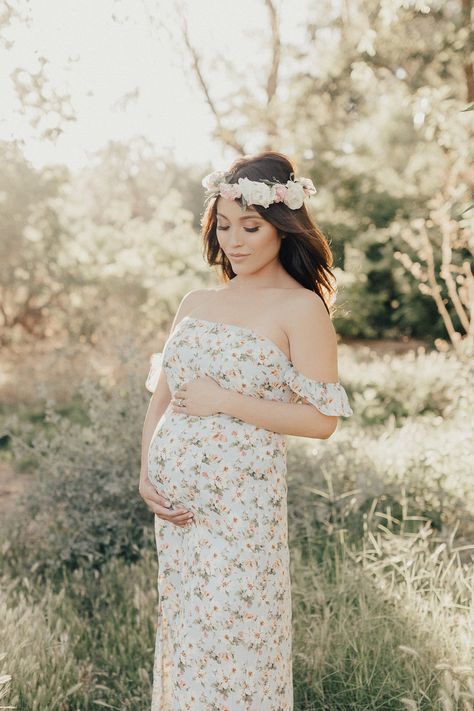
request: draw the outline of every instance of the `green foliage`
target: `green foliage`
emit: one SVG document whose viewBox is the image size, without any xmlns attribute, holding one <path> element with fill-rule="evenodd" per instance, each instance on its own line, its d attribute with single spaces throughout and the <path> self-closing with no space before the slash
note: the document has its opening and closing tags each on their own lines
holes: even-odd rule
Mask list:
<svg viewBox="0 0 474 711">
<path fill-rule="evenodd" d="M 420 293 L 416 279 L 402 267 L 394 255 L 399 250 L 404 250 L 401 238 L 391 234 L 387 229 L 376 229 L 372 226 L 345 248 L 344 268 L 352 275 L 345 284 L 344 278 L 337 274 L 342 290 L 342 301 L 345 308 L 336 313 L 334 321 L 335 328 L 341 336 L 365 338 L 397 338 L 401 336 L 424 338 L 429 344 L 433 344 L 436 338 L 446 338 L 446 331 L 437 311 L 435 303 L 429 295 Z M 459 319 L 453 314 L 454 323 L 459 329 Z M 435 264 L 439 267 L 439 259 Z"/>
<path fill-rule="evenodd" d="M 398 531 L 402 518 L 407 536 L 418 527 L 420 520 L 430 520 L 434 529 L 444 532 L 459 526 L 459 538 L 469 544 L 474 536 L 474 499 L 471 483 L 474 442 L 471 435 L 474 412 L 473 365 L 454 356 L 435 352 L 376 357 L 365 348 L 357 354 L 342 350 L 340 362 L 341 381 L 345 384 L 356 416 L 339 425 L 336 436 L 327 441 L 291 440 L 288 455 L 290 515 L 294 517 L 295 540 L 303 541 L 307 539 L 305 510 L 311 519 L 312 556 L 318 556 L 328 532 L 342 529 L 350 542 L 359 542 L 366 528 L 375 525 L 390 511 L 394 518 L 391 524 Z"/>
<path fill-rule="evenodd" d="M 295 709 L 336 709 L 415 708 L 438 709 L 439 699 L 447 697 L 452 703 L 468 692 L 474 679 L 472 638 L 465 633 L 470 629 L 472 570 L 460 563 L 457 553 L 433 538 L 428 528 L 421 525 L 412 533 L 413 519 L 401 517 L 402 533 L 391 532 L 390 508 L 378 512 L 383 524 L 366 529 L 357 546 L 349 547 L 341 534 L 350 520 L 342 514 L 339 525 L 327 530 L 323 539 L 319 534 L 310 507 L 294 502 L 290 511 Z M 156 557 L 154 551 L 144 550 L 140 559 L 132 565 L 116 559 L 108 561 L 99 572 L 81 569 L 65 573 L 59 593 L 50 583 L 33 585 L 26 579 L 13 581 L 3 577 L 0 596 L 1 624 L 4 654 L 1 675 L 12 677 L 4 683 L 2 702 L 16 704 L 19 711 L 48 708 L 64 711 L 91 711 L 99 706 L 131 711 L 149 705 L 156 618 Z M 301 537 L 294 516 L 298 507 L 307 537 Z"/>
<path fill-rule="evenodd" d="M 45 427 L 32 423 L 22 423 L 20 432 L 14 421 L 9 422 L 14 459 L 19 470 L 27 463 L 29 471 L 35 472 L 34 483 L 4 524 L 10 543 L 4 553 L 11 565 L 37 575 L 53 577 L 65 569 L 86 568 L 98 569 L 108 560 L 117 556 L 130 561 L 137 560 L 144 543 L 146 531 L 152 517 L 138 493 L 141 431 L 145 414 L 146 391 L 133 366 L 133 354 L 128 374 L 112 388 L 87 380 L 82 381 L 78 392 L 84 411 L 82 418 L 61 416 L 49 400 L 45 405 Z"/>
<path fill-rule="evenodd" d="M 378 709 L 436 710 L 462 708 L 458 703 L 462 698 L 470 698 L 474 677 L 472 636 L 465 633 L 472 623 L 472 571 L 460 564 L 456 554 L 430 540 L 429 532 L 422 526 L 418 535 L 399 536 L 389 533 L 383 534 L 383 518 L 378 535 L 366 534 L 358 551 L 347 548 L 339 529 L 319 543 L 320 557 L 309 557 L 293 539 L 290 571 L 292 582 L 295 709 L 315 710 Z M 307 530 L 311 536 L 312 522 L 306 518 Z"/>
<path fill-rule="evenodd" d="M 474 395 L 472 362 L 436 352 L 382 357 L 341 348 L 340 373 L 355 412 L 328 441 L 291 439 L 288 454 L 289 525 L 294 631 L 295 711 L 363 709 L 469 709 L 474 693 L 473 572 L 474 501 L 472 483 Z M 229 96 L 215 136 L 233 150 L 264 141 L 289 146 L 302 174 L 312 177 L 319 191 L 308 206 L 331 242 L 340 290 L 335 326 L 340 335 L 367 338 L 413 336 L 433 340 L 447 335 L 423 271 L 430 253 L 422 239 L 428 235 L 441 297 L 456 330 L 463 331 L 440 270 L 442 246 L 451 259 L 459 295 L 471 293 L 463 272 L 472 262 L 471 185 L 467 182 L 472 161 L 472 87 L 467 86 L 470 35 L 468 2 L 373 2 L 349 4 L 342 15 L 331 2 L 309 2 L 297 44 L 275 42 L 290 72 L 274 74 L 262 99 L 232 74 Z M 16 471 L 27 471 L 32 480 L 17 508 L 2 518 L 2 577 L 0 591 L 0 703 L 24 711 L 91 711 L 100 707 L 132 711 L 149 706 L 156 611 L 156 560 L 153 548 L 153 518 L 138 495 L 140 439 L 147 397 L 132 354 L 121 382 L 84 381 L 71 401 L 62 405 L 48 399 L 8 420 L 9 435 L 1 433 L 2 456 L 13 455 Z M 0 216 L 0 315 L 4 345 L 52 338 L 95 343 L 106 323 L 112 334 L 133 327 L 151 340 L 174 312 L 183 291 L 209 283 L 211 276 L 201 258 L 197 236 L 202 202 L 201 176 L 215 166 L 179 166 L 158 154 L 144 137 L 126 143 L 112 142 L 96 155 L 93 165 L 73 176 L 62 165 L 35 170 L 16 142 L 0 142 L 2 210 Z M 53 137 L 72 118 L 66 98 L 51 83 L 45 58 L 37 71 L 11 73 L 16 96 L 35 129 Z M 9 6 L 0 18 L 0 45 L 8 47 L 7 29 L 18 13 Z"/>
<path fill-rule="evenodd" d="M 429 520 L 434 528 L 443 532 L 460 525 L 459 536 L 469 543 L 474 533 L 474 498 L 470 481 L 474 447 L 469 437 L 470 419 L 457 414 L 450 421 L 429 417 L 419 420 L 410 419 L 400 428 L 385 425 L 368 433 L 346 427 L 334 443 L 322 442 L 305 447 L 294 446 L 289 449 L 289 499 L 295 518 L 295 539 L 302 540 L 307 537 L 303 527 L 304 509 L 310 515 L 315 528 L 312 532 L 313 556 L 318 554 L 316 548 L 322 544 L 328 531 L 344 529 L 349 540 L 358 543 L 363 533 L 363 526 L 376 526 L 389 509 L 395 520 L 391 523 L 398 531 L 401 519 L 405 519 L 405 533 L 409 533 L 417 528 L 420 520 Z M 409 516 L 415 517 L 410 525 Z"/>
<path fill-rule="evenodd" d="M 29 596 L 23 593 L 13 596 L 14 583 L 3 579 L 0 605 L 2 642 L 2 655 L 0 677 L 6 681 L 0 688 L 0 700 L 24 711 L 42 711 L 47 708 L 56 711 L 65 708 L 64 704 L 69 699 L 82 703 L 81 683 L 76 680 L 87 677 L 88 672 L 87 665 L 78 665 L 73 653 L 68 622 L 64 614 L 64 591 L 56 596 L 47 596 L 41 603 L 34 603 Z"/>
<path fill-rule="evenodd" d="M 458 297 L 471 292 L 468 263 L 472 263 L 472 234 L 470 168 L 472 161 L 472 88 L 464 62 L 470 56 L 469 9 L 460 2 L 357 2 L 346 12 L 328 2 L 310 2 L 299 8 L 302 29 L 297 41 L 274 42 L 274 55 L 266 92 L 255 92 L 228 67 L 227 100 L 214 101 L 218 126 L 214 139 L 242 155 L 262 145 L 287 148 L 301 172 L 314 180 L 318 192 L 307 205 L 330 240 L 340 281 L 345 283 L 344 302 L 355 306 L 339 311 L 335 324 L 341 336 L 397 338 L 404 335 L 432 340 L 446 336 L 446 318 L 433 303 L 433 286 L 419 278 L 427 254 L 413 221 L 426 224 L 434 250 L 435 280 L 455 330 L 464 335 L 467 330 L 445 282 L 446 268 L 439 270 L 441 254 L 451 251 Z M 36 170 L 28 161 L 17 142 L 0 142 L 2 210 L 0 216 L 0 265 L 1 337 L 6 345 L 26 339 L 71 338 L 95 343 L 104 321 L 118 331 L 130 320 L 147 335 L 170 320 L 184 291 L 215 281 L 203 260 L 198 235 L 203 204 L 202 175 L 216 166 L 176 165 L 166 152 L 158 152 L 148 137 L 138 135 L 128 142 L 111 141 L 93 156 L 92 164 L 73 175 L 62 165 Z M 10 73 L 19 108 L 34 133 L 53 138 L 76 119 L 64 91 L 55 86 L 47 58 L 39 56 L 37 68 L 17 67 Z M 0 18 L 0 47 L 9 48 L 11 28 L 27 19 L 27 3 L 20 8 L 6 7 Z M 444 228 L 433 215 L 438 210 L 452 216 L 449 245 L 441 247 L 439 237 Z M 273 72 L 283 58 L 288 72 Z M 414 262 L 413 270 L 407 269 L 405 256 Z M 207 77 L 196 77 L 200 87 Z M 470 300 L 465 311 L 473 312 Z"/>
<path fill-rule="evenodd" d="M 465 410 L 472 399 L 472 389 L 469 384 L 472 373 L 472 365 L 467 357 L 463 360 L 448 352 L 427 351 L 421 346 L 416 353 L 412 350 L 405 354 L 394 356 L 390 354 L 378 355 L 367 347 L 352 349 L 342 346 L 339 350 L 339 358 L 342 372 L 346 373 L 347 389 L 350 395 L 357 416 L 363 424 L 382 424 L 392 420 L 400 426 L 406 418 L 424 415 L 448 418 L 461 408 Z"/>
<path fill-rule="evenodd" d="M 112 143 L 99 154 L 97 167 L 72 176 L 64 167 L 34 169 L 16 145 L 0 141 L 0 159 L 7 167 L 0 179 L 0 188 L 6 208 L 0 212 L 0 228 L 4 238 L 0 243 L 0 322 L 2 343 L 10 345 L 30 340 L 50 338 L 95 342 L 104 322 L 117 333 L 123 332 L 131 320 L 139 331 L 149 336 L 154 329 L 169 322 L 185 290 L 204 284 L 210 275 L 206 273 L 194 227 L 195 217 L 183 201 L 183 194 L 169 182 L 174 175 L 179 184 L 184 180 L 177 167 L 168 165 L 156 154 L 151 158 L 146 154 L 151 148 L 146 141 L 138 139 L 126 145 Z M 188 182 L 184 195 L 195 195 L 194 183 Z M 129 176 L 129 180 L 115 180 L 117 174 Z"/>
<path fill-rule="evenodd" d="M 9 424 L 16 468 L 34 473 L 34 483 L 4 526 L 10 542 L 3 554 L 12 568 L 53 578 L 64 570 L 79 567 L 99 569 L 109 559 L 118 556 L 126 560 L 137 560 L 151 516 L 138 494 L 141 432 L 147 395 L 140 374 L 136 371 L 137 353 L 133 351 L 125 355 L 124 376 L 113 386 L 85 380 L 77 393 L 74 407 L 58 406 L 47 400 L 42 418 L 38 407 L 31 421 L 12 419 Z M 331 476 L 339 493 L 361 487 L 361 493 L 354 498 L 353 524 L 356 529 L 360 510 L 370 505 L 368 500 L 381 494 L 396 499 L 402 483 L 417 502 L 417 512 L 433 516 L 438 523 L 440 516 L 462 512 L 470 500 L 469 491 L 460 488 L 466 485 L 471 453 L 468 444 L 469 408 L 473 409 L 469 365 L 452 356 L 435 352 L 378 357 L 366 349 L 355 352 L 340 348 L 340 372 L 355 412 L 354 418 L 341 425 L 341 433 L 327 444 L 328 461 L 325 457 L 325 442 L 317 445 L 316 471 L 312 471 L 314 456 L 308 456 L 304 447 L 290 448 L 290 473 L 297 470 L 303 481 L 312 480 L 318 489 L 324 488 L 323 476 Z M 450 473 L 449 457 L 456 458 L 458 468 L 463 474 L 458 481 Z M 299 465 L 291 465 L 295 450 Z M 442 508 L 439 501 L 439 490 L 444 491 Z M 352 431 L 354 425 L 359 433 L 356 438 Z M 439 442 L 444 442 L 444 450 L 439 451 Z"/>
</svg>

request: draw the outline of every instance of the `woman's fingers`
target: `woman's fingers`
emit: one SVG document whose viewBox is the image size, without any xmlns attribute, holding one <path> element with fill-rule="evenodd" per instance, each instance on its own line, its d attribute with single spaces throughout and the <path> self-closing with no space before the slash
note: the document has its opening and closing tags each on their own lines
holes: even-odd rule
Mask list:
<svg viewBox="0 0 474 711">
<path fill-rule="evenodd" d="M 149 481 L 140 482 L 140 494 L 145 502 L 149 510 L 160 518 L 181 526 L 189 524 L 193 519 L 191 512 L 183 506 L 179 506 L 176 508 L 168 508 L 168 499 L 166 494 L 158 492 Z"/>
<path fill-rule="evenodd" d="M 193 521 L 193 514 L 185 509 L 179 509 L 170 513 L 170 509 L 165 509 L 165 513 L 163 515 L 156 511 L 156 515 L 163 519 L 175 524 L 176 525 L 186 525 Z"/>
<path fill-rule="evenodd" d="M 176 509 L 170 509 L 150 501 L 147 502 L 148 508 L 160 518 L 164 520 L 168 521 L 177 525 L 185 525 L 193 520 L 193 514 L 187 509 L 183 507 L 180 507 Z"/>
<path fill-rule="evenodd" d="M 150 481 L 146 480 L 140 483 L 140 494 L 145 501 L 146 504 L 150 507 L 150 503 L 157 504 L 160 506 L 169 510 L 168 505 L 168 500 L 165 494 L 157 491 L 151 483 Z"/>
<path fill-rule="evenodd" d="M 145 500 L 149 509 L 154 513 L 158 514 L 163 517 L 167 518 L 171 520 L 184 514 L 189 512 L 184 507 L 180 507 L 173 509 L 171 509 L 165 506 L 158 504 L 154 501 L 150 500 Z"/>
<path fill-rule="evenodd" d="M 141 486 L 141 492 L 142 497 L 146 500 L 150 500 L 164 507 L 168 507 L 168 501 L 165 494 L 157 491 L 151 483 L 150 481 L 145 481 Z"/>
<path fill-rule="evenodd" d="M 187 511 L 186 513 L 183 513 L 176 516 L 171 519 L 166 519 L 177 525 L 183 526 L 187 525 L 193 521 L 194 519 L 193 515 L 191 512 Z"/>
</svg>

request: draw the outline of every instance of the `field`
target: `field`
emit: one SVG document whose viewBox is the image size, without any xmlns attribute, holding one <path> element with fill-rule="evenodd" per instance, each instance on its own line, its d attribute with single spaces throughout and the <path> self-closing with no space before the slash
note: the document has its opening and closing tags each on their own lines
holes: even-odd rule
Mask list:
<svg viewBox="0 0 474 711">
<path fill-rule="evenodd" d="M 294 641 L 295 710 L 346 709 L 471 710 L 474 706 L 474 565 L 473 412 L 472 365 L 448 353 L 428 352 L 422 347 L 397 354 L 391 349 L 342 344 L 339 349 L 340 374 L 356 415 L 340 421 L 337 431 L 328 441 L 289 437 L 288 474 Z M 20 711 L 90 711 L 101 708 L 135 711 L 149 708 L 157 599 L 156 580 L 158 567 L 152 532 L 152 516 L 138 498 L 139 438 L 148 395 L 142 386 L 146 374 L 135 366 L 147 359 L 131 350 L 115 354 L 116 367 L 83 377 L 78 388 L 60 377 L 42 383 L 43 397 L 34 394 L 34 376 L 9 415 L 2 416 L 2 590 L 0 598 L 2 629 L 0 705 Z"/>
</svg>

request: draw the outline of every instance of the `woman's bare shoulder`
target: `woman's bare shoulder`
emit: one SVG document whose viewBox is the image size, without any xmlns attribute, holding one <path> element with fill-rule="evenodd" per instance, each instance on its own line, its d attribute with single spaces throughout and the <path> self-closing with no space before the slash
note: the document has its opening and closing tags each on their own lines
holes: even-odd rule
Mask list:
<svg viewBox="0 0 474 711">
<path fill-rule="evenodd" d="M 290 298 L 286 299 L 285 304 L 285 319 L 288 329 L 287 333 L 304 333 L 305 329 L 322 329 L 327 332 L 333 330 L 332 321 L 322 297 L 308 289 L 304 288 L 292 290 Z"/>
<path fill-rule="evenodd" d="M 197 288 L 189 291 L 183 296 L 179 309 L 183 311 L 183 315 L 189 312 L 210 295 L 209 294 L 215 290 L 212 288 Z"/>
<path fill-rule="evenodd" d="M 321 296 L 315 292 L 307 288 L 299 288 L 291 289 L 291 298 L 295 303 L 308 309 L 321 310 L 327 311 L 323 300 Z"/>
</svg>

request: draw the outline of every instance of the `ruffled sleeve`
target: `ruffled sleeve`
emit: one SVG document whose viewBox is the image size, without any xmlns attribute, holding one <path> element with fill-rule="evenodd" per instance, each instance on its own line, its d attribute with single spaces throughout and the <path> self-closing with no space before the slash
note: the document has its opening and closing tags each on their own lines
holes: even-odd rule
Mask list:
<svg viewBox="0 0 474 711">
<path fill-rule="evenodd" d="M 296 402 L 302 402 L 313 405 L 325 415 L 349 417 L 354 414 L 349 402 L 347 394 L 340 381 L 332 382 L 327 382 L 319 381 L 309 378 L 299 371 L 291 364 L 287 371 L 285 380 L 288 385 L 295 394 L 291 401 Z"/>
<path fill-rule="evenodd" d="M 156 352 L 151 355 L 150 360 L 150 367 L 148 375 L 146 381 L 145 385 L 148 390 L 152 393 L 155 391 L 160 373 L 161 369 L 162 361 L 162 352 Z"/>
</svg>

